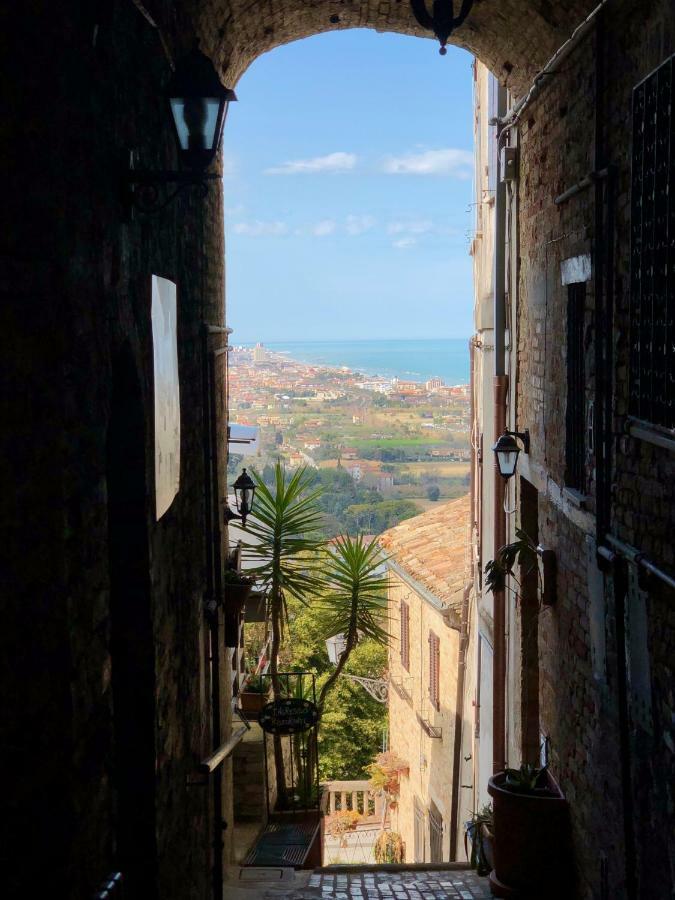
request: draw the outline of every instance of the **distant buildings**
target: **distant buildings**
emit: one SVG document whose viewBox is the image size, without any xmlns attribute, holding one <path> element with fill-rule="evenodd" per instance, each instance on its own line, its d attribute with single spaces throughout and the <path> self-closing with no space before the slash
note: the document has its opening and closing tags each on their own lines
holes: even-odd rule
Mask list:
<svg viewBox="0 0 675 900">
<path fill-rule="evenodd" d="M 268 354 L 262 343 L 257 343 L 253 351 L 253 360 L 254 364 L 264 363 L 268 361 Z"/>
</svg>

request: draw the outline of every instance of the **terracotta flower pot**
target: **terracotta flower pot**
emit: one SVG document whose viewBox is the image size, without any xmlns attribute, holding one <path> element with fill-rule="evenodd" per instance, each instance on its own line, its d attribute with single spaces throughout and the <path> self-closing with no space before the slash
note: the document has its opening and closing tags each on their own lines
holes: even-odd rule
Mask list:
<svg viewBox="0 0 675 900">
<path fill-rule="evenodd" d="M 248 692 L 244 690 L 239 695 L 239 701 L 241 710 L 247 717 L 252 718 L 257 717 L 268 699 L 265 694 L 254 692 Z"/>
<path fill-rule="evenodd" d="M 490 875 L 490 884 L 493 895 L 499 897 L 546 898 L 551 900 L 571 897 L 571 875 L 573 867 L 571 853 L 568 804 L 557 783 L 547 771 L 547 788 L 532 794 L 518 793 L 504 788 L 505 773 L 498 773 L 489 780 L 488 791 L 493 800 L 494 820 L 494 867 Z"/>
</svg>

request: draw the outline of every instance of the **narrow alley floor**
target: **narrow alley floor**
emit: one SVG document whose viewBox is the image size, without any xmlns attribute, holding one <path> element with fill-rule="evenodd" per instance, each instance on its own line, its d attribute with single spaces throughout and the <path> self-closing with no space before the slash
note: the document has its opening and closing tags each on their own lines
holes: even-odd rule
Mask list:
<svg viewBox="0 0 675 900">
<path fill-rule="evenodd" d="M 354 867 L 353 871 L 320 869 L 313 872 L 273 869 L 250 869 L 231 870 L 224 894 L 225 900 L 299 900 L 486 900 L 491 897 L 487 878 L 481 878 L 471 869 L 415 869 L 392 871 L 370 869 L 365 870 Z"/>
</svg>

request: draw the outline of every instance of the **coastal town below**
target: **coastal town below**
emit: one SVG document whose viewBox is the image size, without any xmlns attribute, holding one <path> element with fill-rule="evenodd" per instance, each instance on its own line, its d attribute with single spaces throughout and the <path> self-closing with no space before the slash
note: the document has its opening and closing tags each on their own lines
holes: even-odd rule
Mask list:
<svg viewBox="0 0 675 900">
<path fill-rule="evenodd" d="M 375 534 L 442 501 L 460 496 L 468 490 L 470 447 L 469 422 L 469 385 L 446 385 L 440 376 L 421 382 L 368 374 L 344 367 L 304 363 L 258 344 L 254 347 L 231 347 L 229 355 L 230 468 L 233 473 L 245 464 L 269 481 L 275 461 L 280 458 L 289 470 L 305 465 L 316 472 L 316 482 L 323 487 L 322 503 L 327 534 L 345 531 Z M 247 439 L 237 443 L 237 434 L 246 433 Z"/>
</svg>

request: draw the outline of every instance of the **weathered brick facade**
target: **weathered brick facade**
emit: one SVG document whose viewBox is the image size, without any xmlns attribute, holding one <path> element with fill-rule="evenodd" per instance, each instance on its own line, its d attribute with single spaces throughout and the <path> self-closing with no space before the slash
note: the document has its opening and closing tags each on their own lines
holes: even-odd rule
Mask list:
<svg viewBox="0 0 675 900">
<path fill-rule="evenodd" d="M 628 698 L 632 792 L 627 802 L 621 792 L 627 776 L 621 771 L 618 655 L 623 653 L 616 620 L 617 577 L 608 570 L 602 598 L 602 578 L 594 559 L 595 546 L 611 533 L 672 572 L 673 452 L 627 436 L 629 358 L 630 174 L 633 87 L 674 51 L 672 6 L 654 3 L 647 19 L 629 4 L 615 5 L 580 46 L 525 114 L 519 132 L 520 173 L 518 195 L 520 272 L 518 285 L 516 419 L 519 428 L 529 427 L 533 447 L 524 474 L 539 490 L 539 541 L 556 551 L 558 567 L 558 604 L 539 615 L 540 730 L 550 738 L 551 762 L 570 800 L 582 897 L 623 896 L 626 889 L 624 814 L 637 847 L 632 861 L 639 897 L 667 897 L 673 889 L 675 864 L 667 836 L 673 828 L 673 646 L 672 595 L 654 579 L 648 586 L 649 635 L 641 647 L 628 646 L 635 666 L 651 663 L 651 714 L 638 715 L 635 698 Z M 586 437 L 586 472 L 582 510 L 565 491 L 565 428 L 568 354 L 566 345 L 567 289 L 561 282 L 561 261 L 586 254 L 594 261 L 586 296 L 585 334 L 586 408 L 601 416 L 596 378 L 599 364 L 611 391 L 611 419 L 606 423 L 611 459 L 605 473 L 609 508 L 599 511 L 597 450 Z M 614 327 L 608 342 L 613 358 L 601 362 L 594 351 L 612 320 L 594 319 L 599 261 L 604 257 L 602 308 L 613 289 Z M 557 205 L 554 199 L 591 172 L 610 167 L 609 177 Z M 626 600 L 627 609 L 640 601 L 638 591 L 630 588 Z M 601 617 L 601 641 L 592 629 Z"/>
<path fill-rule="evenodd" d="M 59 897 L 86 898 L 115 865 L 112 683 L 107 445 L 118 361 L 132 366 L 144 419 L 149 638 L 145 644 L 154 691 L 156 886 L 143 897 L 209 897 L 213 831 L 211 790 L 188 786 L 198 761 L 212 748 L 207 626 L 202 606 L 209 593 L 202 323 L 224 324 L 222 198 L 216 182 L 205 199 L 187 190 L 159 215 L 125 218 L 119 179 L 129 148 L 150 168 L 176 168 L 176 159 L 162 92 L 174 60 L 199 38 L 230 87 L 261 52 L 324 30 L 357 27 L 420 34 L 406 0 L 211 0 L 197 5 L 183 0 L 120 0 L 105 4 L 29 2 L 0 10 L 4 100 L 0 157 L 6 175 L 0 207 L 0 316 L 5 372 L 2 397 L 2 592 L 0 673 L 6 838 L 2 842 L 6 896 L 28 896 L 35 887 Z M 595 567 L 597 461 L 588 450 L 585 510 L 562 493 L 565 464 L 565 295 L 559 279 L 562 259 L 599 251 L 595 196 L 603 202 L 604 252 L 613 247 L 614 328 L 611 334 L 611 467 L 603 473 L 612 505 L 605 512 L 607 530 L 673 572 L 673 452 L 623 434 L 627 409 L 631 87 L 675 50 L 673 6 L 666 0 L 647 5 L 616 1 L 607 10 L 600 39 L 593 30 L 526 113 L 519 131 L 518 223 L 516 424 L 532 431 L 532 453 L 520 472 L 539 489 L 539 539 L 557 551 L 559 601 L 539 619 L 540 729 L 550 737 L 551 763 L 570 799 L 582 897 L 625 896 L 624 814 L 627 809 L 638 852 L 633 864 L 642 898 L 665 898 L 673 889 L 672 826 L 675 781 L 672 594 L 648 582 L 646 645 L 629 660 L 636 681 L 645 654 L 651 709 L 629 724 L 630 772 L 621 772 L 619 672 L 622 632 L 615 606 L 640 601 L 632 566 L 603 576 Z M 477 54 L 516 95 L 596 2 L 577 0 L 561 3 L 477 0 L 471 18 L 453 39 Z M 152 379 L 149 278 L 153 272 L 177 282 L 182 455 L 180 492 L 163 520 L 153 521 Z M 553 198 L 598 166 L 614 166 L 610 180 L 557 206 Z M 595 281 L 587 290 L 587 392 L 595 396 Z M 231 821 L 231 795 L 226 774 L 224 820 Z M 229 700 L 223 674 L 223 710 Z M 615 222 L 608 226 L 608 196 Z M 629 775 L 633 791 L 621 795 Z M 603 145 L 596 157 L 595 130 Z"/>
</svg>

